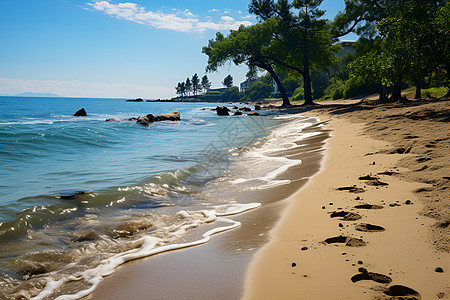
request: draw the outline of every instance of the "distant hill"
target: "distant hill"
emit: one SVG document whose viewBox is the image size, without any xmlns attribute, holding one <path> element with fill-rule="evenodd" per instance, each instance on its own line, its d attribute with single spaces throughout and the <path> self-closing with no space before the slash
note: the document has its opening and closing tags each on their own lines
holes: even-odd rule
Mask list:
<svg viewBox="0 0 450 300">
<path fill-rule="evenodd" d="M 23 92 L 25 93 L 16 94 L 16 96 L 31 97 L 60 97 L 59 95 L 50 93 L 39 93 L 27 92 Z"/>
</svg>

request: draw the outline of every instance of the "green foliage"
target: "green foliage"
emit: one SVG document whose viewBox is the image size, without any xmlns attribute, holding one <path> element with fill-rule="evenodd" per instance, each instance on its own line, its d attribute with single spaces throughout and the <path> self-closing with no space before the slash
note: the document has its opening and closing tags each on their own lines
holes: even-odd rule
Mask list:
<svg viewBox="0 0 450 300">
<path fill-rule="evenodd" d="M 244 93 L 244 95 L 241 99 L 241 101 L 253 101 L 260 100 L 268 98 L 271 94 L 273 89 L 272 84 L 272 82 L 268 83 L 263 82 L 265 81 L 260 80 L 251 85 Z"/>
<path fill-rule="evenodd" d="M 188 96 L 192 90 L 192 84 L 189 78 L 187 78 L 185 84 L 185 90 L 187 94 Z"/>
<path fill-rule="evenodd" d="M 292 99 L 293 101 L 297 101 L 304 100 L 304 90 L 303 86 L 296 88 L 293 94 Z"/>
<path fill-rule="evenodd" d="M 207 90 L 206 95 L 218 95 L 221 93 L 218 91 L 208 91 Z"/>
<path fill-rule="evenodd" d="M 404 0 L 400 1 L 384 0 L 347 0 L 345 11 L 338 14 L 332 24 L 333 31 L 337 37 L 339 33 L 353 31 L 362 34 L 372 31 L 372 36 L 379 35 L 374 39 L 368 39 L 362 40 L 357 49 L 357 58 L 350 64 L 349 68 L 352 78 L 360 82 L 375 82 L 380 83 L 387 87 L 394 85 L 393 99 L 398 99 L 400 95 L 400 88 L 403 80 L 419 82 L 431 72 L 443 72 L 448 73 L 449 62 L 448 58 L 450 54 L 448 37 L 450 33 L 450 9 L 447 1 L 425 0 Z M 377 31 L 372 30 L 376 27 Z"/>
<path fill-rule="evenodd" d="M 225 87 L 230 88 L 233 86 L 233 77 L 231 75 L 227 75 L 224 79 L 223 83 L 222 83 Z"/>
<path fill-rule="evenodd" d="M 195 97 L 197 95 L 199 90 L 201 90 L 202 86 L 200 85 L 200 81 L 198 76 L 197 73 L 195 73 L 192 78 L 191 83 L 192 81 L 192 90 Z"/>
<path fill-rule="evenodd" d="M 225 102 L 239 101 L 242 95 L 241 94 L 239 91 L 239 88 L 235 86 L 231 87 L 229 87 L 221 96 L 221 100 Z"/>
<path fill-rule="evenodd" d="M 202 88 L 206 91 L 210 89 L 211 85 L 211 83 L 208 78 L 207 75 L 204 75 L 202 78 L 201 84 Z"/>
<path fill-rule="evenodd" d="M 445 96 L 449 95 L 450 89 L 449 87 L 432 87 L 434 88 L 425 89 L 424 91 L 426 96 L 436 98 L 441 98 Z"/>
</svg>

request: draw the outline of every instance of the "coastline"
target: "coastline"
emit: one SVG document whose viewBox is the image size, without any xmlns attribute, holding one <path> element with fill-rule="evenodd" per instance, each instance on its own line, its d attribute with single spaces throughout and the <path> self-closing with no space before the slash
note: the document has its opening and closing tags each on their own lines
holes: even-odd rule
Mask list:
<svg viewBox="0 0 450 300">
<path fill-rule="evenodd" d="M 382 120 L 380 113 L 389 114 L 386 108 L 367 109 L 368 113 L 353 107 L 323 107 L 302 114 L 333 120 L 327 125 L 333 129 L 332 138 L 328 140 L 327 154 L 322 170 L 304 187 L 289 199 L 291 204 L 271 233 L 271 241 L 258 252 L 251 264 L 247 275 L 245 299 L 375 299 L 438 299 L 450 298 L 450 256 L 448 252 L 448 229 L 445 225 L 448 218 L 448 183 L 439 180 L 448 170 L 448 163 L 438 161 L 441 155 L 445 157 L 448 146 L 440 146 L 443 153 L 435 154 L 426 151 L 428 164 L 437 159 L 436 174 L 426 176 L 415 174 L 421 172 L 418 164 L 409 169 L 413 161 L 422 162 L 420 148 L 427 138 L 440 142 L 448 140 L 449 129 L 446 125 L 446 102 L 436 103 L 424 103 L 425 107 L 401 106 L 397 108 L 401 114 L 391 120 L 385 120 L 384 129 L 378 128 L 377 119 Z M 417 142 L 410 146 L 412 150 L 395 151 L 399 141 L 394 137 L 403 134 L 402 129 L 408 133 L 402 138 L 414 136 Z M 332 212 L 342 211 L 355 213 L 361 216 L 360 220 L 340 220 L 330 217 Z M 386 186 L 372 186 L 358 177 L 376 174 L 380 181 L 390 184 Z M 355 230 L 357 224 L 370 224 L 384 227 L 384 231 L 363 232 Z M 351 193 L 336 189 L 353 185 L 366 189 L 364 193 Z M 427 129 L 421 121 L 435 124 L 435 135 L 427 136 L 421 131 Z M 406 116 L 428 111 L 430 116 L 408 121 Z M 358 209 L 354 206 L 363 204 L 377 205 L 379 209 Z M 442 213 L 434 219 L 428 218 L 430 210 Z M 393 176 L 377 174 L 392 170 Z M 432 193 L 440 193 L 442 198 L 433 198 Z M 394 130 L 383 135 L 379 132 L 387 129 Z M 431 202 L 440 209 L 429 207 Z M 418 177 L 425 178 L 418 183 Z M 423 196 L 424 192 L 432 194 Z"/>
<path fill-rule="evenodd" d="M 264 186 L 258 187 L 261 183 L 251 181 L 247 182 L 246 176 L 236 181 L 253 188 L 239 192 L 237 187 L 233 184 L 212 192 L 209 197 L 223 197 L 224 192 L 229 199 L 241 203 L 261 203 L 261 207 L 231 217 L 234 221 L 242 223 L 240 227 L 214 236 L 207 244 L 176 250 L 131 262 L 117 269 L 114 274 L 105 278 L 87 299 L 121 299 L 130 295 L 134 298 L 141 299 L 150 294 L 157 299 L 207 299 L 211 298 L 228 299 L 239 299 L 243 294 L 243 284 L 246 270 L 255 252 L 268 242 L 268 231 L 274 226 L 287 203 L 285 199 L 306 183 L 320 168 L 320 162 L 323 157 L 323 146 L 329 134 L 316 119 L 305 121 L 310 125 L 297 128 L 301 122 L 308 118 L 296 116 L 285 116 L 290 120 L 262 141 L 262 145 L 278 140 L 281 136 L 285 136 L 281 143 L 290 142 L 284 146 L 278 145 L 279 151 L 273 152 L 270 148 L 254 154 L 256 159 L 262 153 L 268 154 L 265 164 L 269 164 L 272 156 L 275 161 L 284 160 L 301 161 L 301 164 L 290 164 L 290 168 L 283 167 L 270 171 L 268 177 L 275 185 L 268 188 Z M 237 174 L 244 175 L 242 171 L 233 168 L 243 169 L 240 164 L 230 168 L 234 178 Z M 252 165 L 251 156 L 243 155 L 251 160 L 244 163 Z M 246 166 L 244 173 L 253 171 Z M 288 185 L 281 181 L 290 181 Z M 260 177 L 265 174 L 255 174 Z M 298 137 L 292 136 L 294 132 Z"/>
<path fill-rule="evenodd" d="M 380 117 L 375 114 L 369 115 L 362 108 L 359 116 L 352 115 L 353 106 L 333 106 L 324 105 L 318 109 L 290 108 L 288 112 L 317 117 L 323 120 L 333 119 L 326 127 L 333 130 L 332 137 L 327 143 L 327 154 L 321 170 L 309 182 L 284 201 L 277 203 L 263 216 L 260 209 L 233 218 L 243 223 L 242 227 L 216 236 L 207 244 L 137 261 L 120 268 L 113 276 L 106 278 L 88 299 L 117 299 L 124 296 L 140 299 L 151 293 L 156 298 L 166 299 L 181 298 L 203 298 L 238 299 L 243 295 L 245 299 L 296 299 L 300 298 L 323 299 L 377 299 L 390 298 L 383 292 L 392 286 L 406 286 L 419 293 L 413 299 L 446 298 L 450 296 L 448 252 L 446 244 L 445 226 L 439 237 L 430 235 L 430 229 L 440 224 L 427 216 L 428 203 L 422 203 L 427 196 L 413 191 L 424 190 L 433 193 L 433 185 L 415 181 L 404 159 L 416 160 L 417 154 L 391 154 L 398 143 L 385 141 L 393 138 L 391 134 L 401 132 L 392 128 L 393 132 L 380 138 L 380 131 L 372 121 Z M 267 225 L 257 247 L 250 246 L 245 254 L 229 252 L 226 256 L 222 250 L 250 239 L 258 230 L 252 230 L 256 220 L 261 220 L 261 216 L 272 218 Z M 350 247 L 339 244 L 324 244 L 324 239 L 345 236 L 363 240 L 366 245 L 362 247 Z M 364 268 L 371 274 L 381 274 L 393 281 L 388 284 L 365 279 L 354 283 L 350 278 L 361 273 L 359 268 Z M 370 186 L 357 177 L 392 170 L 394 175 L 378 175 L 381 182 L 388 182 L 388 186 Z M 344 221 L 330 218 L 330 213 L 342 210 L 357 213 L 363 218 L 356 221 Z M 384 228 L 384 232 L 360 232 L 355 230 L 355 224 L 375 224 Z M 356 195 L 336 188 L 356 185 L 367 191 Z M 382 209 L 354 209 L 355 205 L 363 204 L 379 205 Z M 449 134 L 444 122 L 438 135 Z M 448 170 L 448 165 L 444 164 L 442 173 Z M 274 213 L 281 214 L 277 223 Z M 434 270 L 439 267 L 443 269 L 443 274 Z M 378 107 L 377 112 L 387 109 Z M 446 201 L 440 201 L 446 207 Z"/>
</svg>

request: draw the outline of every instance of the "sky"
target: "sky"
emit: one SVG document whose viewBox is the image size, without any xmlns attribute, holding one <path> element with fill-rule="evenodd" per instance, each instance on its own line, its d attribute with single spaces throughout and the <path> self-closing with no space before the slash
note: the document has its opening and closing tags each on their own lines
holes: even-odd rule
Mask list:
<svg viewBox="0 0 450 300">
<path fill-rule="evenodd" d="M 174 0 L 14 0 L 0 0 L 0 95 L 13 95 L 26 92 L 51 93 L 67 97 L 130 98 L 161 99 L 174 97 L 176 84 L 197 73 L 201 78 L 205 73 L 208 57 L 202 53 L 202 47 L 220 31 L 225 34 L 242 24 L 247 26 L 256 23 L 256 19 L 248 13 L 248 0 L 231 0 L 223 1 L 201 0 L 190 1 Z M 222 87 L 223 78 L 231 74 L 236 85 L 245 80 L 246 67 L 237 67 L 230 63 L 215 73 L 206 73 L 213 87 Z M 344 0 L 325 0 L 321 6 L 326 12 L 325 18 L 332 18 L 340 10 L 344 10 Z M 345 40 L 355 40 L 355 36 L 347 36 Z"/>
</svg>

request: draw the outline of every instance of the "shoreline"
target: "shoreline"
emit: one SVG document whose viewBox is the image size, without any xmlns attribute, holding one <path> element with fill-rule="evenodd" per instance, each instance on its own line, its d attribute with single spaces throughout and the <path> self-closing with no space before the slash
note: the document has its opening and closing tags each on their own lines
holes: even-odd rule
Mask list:
<svg viewBox="0 0 450 300">
<path fill-rule="evenodd" d="M 335 119 L 327 126 L 335 131 L 327 144 L 326 161 L 322 164 L 323 169 L 278 208 L 281 215 L 273 230 L 266 234 L 261 242 L 266 244 L 257 252 L 252 248 L 248 255 L 215 256 L 220 245 L 228 245 L 239 240 L 249 224 L 244 220 L 242 228 L 216 236 L 208 244 L 138 261 L 119 269 L 115 275 L 105 279 L 106 284 L 102 284 L 88 299 L 107 299 L 116 295 L 142 297 L 154 291 L 161 298 L 204 298 L 237 299 L 244 295 L 244 299 L 268 299 L 272 298 L 293 299 L 300 297 L 359 299 L 387 298 L 384 292 L 392 286 L 407 286 L 419 294 L 410 299 L 446 298 L 450 296 L 448 253 L 435 251 L 441 246 L 445 249 L 445 227 L 443 238 L 430 242 L 430 229 L 436 226 L 433 220 L 424 216 L 423 194 L 412 191 L 432 189 L 429 184 L 407 181 L 404 177 L 411 172 L 403 163 L 407 154 L 390 154 L 397 143 L 380 140 L 376 133 L 380 129 L 369 127 L 375 115 L 363 121 L 351 113 L 354 107 L 323 106 L 319 109 L 289 108 L 290 112 L 300 112 L 304 115 L 318 117 L 322 120 Z M 394 176 L 379 175 L 380 181 L 390 183 L 387 187 L 368 186 L 365 181 L 358 180 L 359 176 L 387 171 L 394 171 Z M 366 245 L 362 247 L 347 247 L 340 244 L 324 244 L 324 239 L 343 236 L 362 240 Z M 380 274 L 393 282 L 384 285 L 368 279 L 352 283 L 352 277 L 361 273 L 363 267 L 371 274 Z M 354 212 L 362 216 L 361 220 L 350 222 L 330 218 L 330 213 L 339 210 Z M 355 225 L 363 223 L 380 225 L 386 230 L 382 232 L 355 232 Z M 361 195 L 335 190 L 342 186 L 355 185 L 364 187 L 367 191 Z M 354 209 L 357 204 L 379 205 L 382 209 Z M 174 287 L 170 282 L 181 282 L 188 275 L 190 284 Z M 304 198 L 317 193 L 320 202 L 307 202 Z M 189 262 L 201 262 L 204 266 L 197 269 L 198 265 Z M 221 276 L 216 276 L 216 270 L 225 271 Z M 246 219 L 247 214 L 238 216 L 237 220 Z M 442 268 L 444 273 L 436 272 L 435 268 Z M 329 182 L 329 178 L 337 178 L 336 182 Z M 205 264 L 204 257 L 209 257 L 209 263 Z M 405 204 L 408 199 L 413 205 Z M 258 210 L 248 214 L 258 214 Z M 355 200 L 358 196 L 363 200 Z M 336 163 L 330 165 L 330 160 Z"/>
<path fill-rule="evenodd" d="M 403 154 L 392 150 L 399 143 L 390 134 L 381 141 L 376 122 L 377 115 L 351 114 L 353 108 L 337 108 L 323 107 L 302 114 L 333 120 L 327 125 L 333 128 L 333 137 L 327 142 L 328 150 L 323 169 L 304 187 L 289 199 L 291 205 L 283 213 L 281 220 L 271 232 L 272 239 L 256 255 L 247 273 L 244 299 L 340 299 L 399 299 L 404 296 L 410 299 L 446 299 L 450 297 L 450 256 L 448 252 L 448 237 L 443 226 L 441 235 L 431 234 L 430 229 L 445 223 L 448 191 L 444 182 L 440 188 L 444 200 L 433 199 L 434 204 L 441 202 L 443 223 L 427 217 L 426 212 L 430 205 L 420 191 L 438 190 L 438 185 L 429 178 L 429 183 L 413 181 L 420 169 L 410 170 L 408 160 L 421 161 L 418 154 Z M 424 128 L 415 129 L 412 123 L 393 120 L 386 120 L 387 127 L 397 125 L 408 132 L 408 137 Z M 357 214 L 362 218 L 354 221 L 331 218 L 333 212 L 342 211 Z M 358 178 L 367 175 L 375 175 L 389 186 L 370 186 L 368 181 Z M 336 190 L 340 187 L 351 187 L 355 185 L 364 189 L 364 193 L 352 193 Z M 436 134 L 445 136 L 435 140 L 447 141 L 448 129 L 444 121 Z M 382 227 L 368 227 L 372 232 L 357 231 L 356 226 L 363 224 L 377 225 Z M 380 209 L 354 208 L 362 204 L 376 205 Z M 440 169 L 436 167 L 440 174 L 446 174 L 449 165 L 444 163 Z M 419 113 L 414 108 L 406 107 L 405 115 Z M 393 171 L 391 175 L 377 175 L 386 171 Z M 441 103 L 442 107 L 445 112 L 445 103 Z"/>
<path fill-rule="evenodd" d="M 329 137 L 328 131 L 322 129 L 320 124 L 315 119 L 307 122 L 314 124 L 298 129 L 294 125 L 304 121 L 305 117 L 289 116 L 293 120 L 287 122 L 282 128 L 282 133 L 274 134 L 277 139 L 279 134 L 291 136 L 292 132 L 305 131 L 305 139 L 300 135 L 296 145 L 279 151 L 283 155 L 273 153 L 275 160 L 287 157 L 292 160 L 301 160 L 302 164 L 293 166 L 275 177 L 279 181 L 291 180 L 290 185 L 276 185 L 267 189 L 243 191 L 239 192 L 230 190 L 234 185 L 214 191 L 209 197 L 219 197 L 224 193 L 229 193 L 230 200 L 235 200 L 239 203 L 262 203 L 261 207 L 230 217 L 241 223 L 240 227 L 214 236 L 208 243 L 197 246 L 159 254 L 132 262 L 118 268 L 114 274 L 103 279 L 97 288 L 85 299 L 119 299 L 131 295 L 136 298 L 143 298 L 149 294 L 158 299 L 177 299 L 181 298 L 194 299 L 214 298 L 225 299 L 239 299 L 243 293 L 243 283 L 246 270 L 256 250 L 268 242 L 268 231 L 277 221 L 286 204 L 285 199 L 290 195 L 294 193 L 302 186 L 320 169 L 324 141 Z M 230 167 L 230 172 L 236 171 L 241 172 Z M 169 282 L 178 282 L 174 286 Z M 279 169 L 272 171 L 279 173 Z"/>
</svg>

